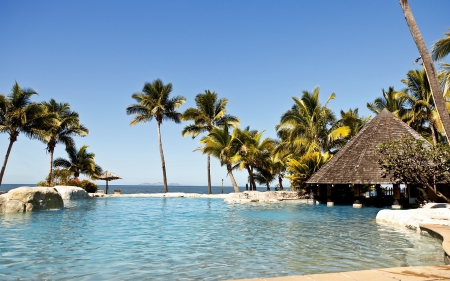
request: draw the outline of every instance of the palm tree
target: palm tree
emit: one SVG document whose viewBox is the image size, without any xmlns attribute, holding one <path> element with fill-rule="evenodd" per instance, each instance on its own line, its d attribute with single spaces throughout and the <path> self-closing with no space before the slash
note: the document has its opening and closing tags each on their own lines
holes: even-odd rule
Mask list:
<svg viewBox="0 0 450 281">
<path fill-rule="evenodd" d="M 363 117 L 359 116 L 359 112 L 358 108 L 354 108 L 356 109 L 349 109 L 346 113 L 342 110 L 340 111 L 341 119 L 337 121 L 337 126 L 346 126 L 350 128 L 350 132 L 348 136 L 347 137 L 348 141 L 350 139 L 358 133 L 362 128 L 371 118 L 371 116 L 367 117 Z"/>
<path fill-rule="evenodd" d="M 425 70 L 412 70 L 407 73 L 407 78 L 401 81 L 407 86 L 407 92 L 398 92 L 397 97 L 401 99 L 405 99 L 405 103 L 411 107 L 411 118 L 406 122 L 414 129 L 422 134 L 426 137 L 429 129 L 434 145 L 436 145 L 438 141 L 437 132 L 442 133 L 444 132 L 441 120 L 435 108 L 434 102 L 427 76 Z"/>
<path fill-rule="evenodd" d="M 450 116 L 448 113 L 443 95 L 439 84 L 438 77 L 429 53 L 426 46 L 419 29 L 416 23 L 411 10 L 409 4 L 407 0 L 398 0 L 401 6 L 404 13 L 407 24 L 411 32 L 413 38 L 416 44 L 420 54 L 427 76 L 435 104 L 436 110 L 441 120 L 447 140 L 449 140 L 450 128 Z"/>
<path fill-rule="evenodd" d="M 393 87 L 389 87 L 387 92 L 382 88 L 382 96 L 375 99 L 373 103 L 367 103 L 367 108 L 376 114 L 378 114 L 385 108 L 391 112 L 395 116 L 405 121 L 408 117 L 407 113 L 409 112 L 405 108 L 406 97 L 399 97 L 398 93 Z"/>
<path fill-rule="evenodd" d="M 89 133 L 88 129 L 79 123 L 79 117 L 78 113 L 70 110 L 70 105 L 67 103 L 57 103 L 53 98 L 48 102 L 43 103 L 49 113 L 52 113 L 56 115 L 59 122 L 54 124 L 46 129 L 45 137 L 41 140 L 47 145 L 46 151 L 50 154 L 50 169 L 48 179 L 49 186 L 53 181 L 52 177 L 53 163 L 53 154 L 57 143 L 63 143 L 67 147 L 71 147 L 76 146 L 72 136 L 85 136 Z"/>
<path fill-rule="evenodd" d="M 30 98 L 38 93 L 36 91 L 29 89 L 21 89 L 17 82 L 16 82 L 12 88 L 11 93 L 6 97 L 0 93 L 0 132 L 9 134 L 9 144 L 3 164 L 0 174 L 0 185 L 1 185 L 8 159 L 14 142 L 16 142 L 19 135 L 21 133 L 32 139 L 39 138 L 44 134 L 43 128 L 56 123 L 57 121 L 52 114 L 48 114 L 43 106 L 38 103 L 32 103 Z"/>
<path fill-rule="evenodd" d="M 211 132 L 214 127 L 223 127 L 225 122 L 232 126 L 238 126 L 240 121 L 237 117 L 226 114 L 226 107 L 228 100 L 224 98 L 218 100 L 217 93 L 205 90 L 205 93 L 198 94 L 195 98 L 196 108 L 188 108 L 181 116 L 181 120 L 186 121 L 194 121 L 194 124 L 188 125 L 182 130 L 183 137 L 191 135 L 193 139 L 200 134 L 206 132 Z M 210 163 L 210 155 L 207 153 L 207 163 L 208 185 L 208 194 L 212 194 L 211 186 Z"/>
<path fill-rule="evenodd" d="M 271 160 L 271 153 L 274 147 L 275 141 L 270 138 L 261 139 L 264 131 L 259 132 L 256 130 L 250 130 L 250 127 L 245 128 L 247 129 L 241 130 L 237 129 L 238 134 L 238 138 L 241 142 L 240 153 L 236 157 L 236 161 L 239 169 L 246 169 L 249 175 L 250 186 L 252 190 L 256 190 L 256 184 L 254 178 L 254 169 L 258 168 L 261 170 L 270 170 Z"/>
<path fill-rule="evenodd" d="M 335 141 L 336 152 L 344 146 L 345 146 L 347 142 L 359 132 L 363 127 L 371 118 L 371 116 L 367 117 L 368 118 L 359 116 L 359 112 L 358 107 L 354 109 L 350 109 L 345 113 L 342 109 L 340 112 L 341 118 L 334 124 L 333 128 L 337 128 L 347 126 L 350 130 L 349 134 L 344 138 Z"/>
<path fill-rule="evenodd" d="M 235 192 L 240 192 L 232 172 L 233 168 L 232 166 L 235 162 L 235 157 L 239 152 L 242 145 L 240 140 L 237 139 L 237 129 L 234 129 L 232 134 L 229 133 L 229 127 L 226 121 L 222 129 L 217 127 L 213 128 L 209 134 L 201 139 L 200 143 L 205 144 L 200 149 L 203 153 L 209 154 L 217 158 L 220 162 L 222 166 L 225 165 L 227 169 L 227 173 L 229 176 Z"/>
<path fill-rule="evenodd" d="M 286 175 L 286 178 L 290 179 L 292 189 L 305 189 L 305 182 L 317 171 L 328 161 L 333 157 L 330 153 L 315 152 L 311 152 L 304 155 L 297 159 L 291 158 L 289 162 L 287 167 L 288 175 Z"/>
<path fill-rule="evenodd" d="M 133 126 L 137 124 L 148 122 L 155 118 L 157 125 L 158 140 L 162 166 L 164 187 L 164 192 L 167 193 L 168 191 L 165 162 L 162 145 L 160 127 L 164 119 L 165 120 L 173 121 L 176 123 L 180 123 L 180 113 L 176 111 L 186 100 L 183 96 L 177 96 L 173 98 L 168 98 L 172 90 L 172 85 L 171 83 L 164 85 L 160 79 L 157 79 L 151 83 L 146 83 L 143 88 L 142 92 L 133 94 L 132 97 L 137 103 L 131 105 L 126 108 L 127 115 L 136 115 L 129 125 Z"/>
<path fill-rule="evenodd" d="M 53 163 L 54 167 L 60 167 L 71 171 L 77 180 L 81 173 L 95 180 L 102 173 L 102 169 L 99 165 L 95 164 L 94 158 L 96 154 L 87 152 L 88 145 L 83 145 L 78 151 L 75 146 L 66 147 L 66 151 L 68 155 L 69 159 L 59 158 L 55 159 Z"/>
<path fill-rule="evenodd" d="M 324 106 L 321 105 L 319 99 L 320 88 L 316 87 L 312 92 L 304 91 L 301 98 L 293 97 L 294 103 L 291 109 L 285 112 L 281 117 L 280 124 L 276 126 L 278 136 L 282 141 L 278 146 L 276 151 L 287 150 L 291 153 L 304 154 L 302 153 L 317 151 L 332 151 L 335 149 L 336 141 L 347 136 L 350 132 L 350 128 L 346 126 L 338 127 L 333 127 L 336 121 L 334 114 L 327 106 L 329 101 L 335 98 L 335 93 L 331 94 Z"/>
<path fill-rule="evenodd" d="M 434 61 L 438 61 L 442 59 L 447 56 L 450 52 L 450 31 L 445 33 L 445 37 L 435 42 L 432 47 L 431 52 L 432 58 Z M 450 64 L 443 62 L 440 63 L 441 70 L 438 76 L 441 82 L 442 88 L 443 94 L 444 92 L 444 96 L 448 101 L 450 94 Z"/>
<path fill-rule="evenodd" d="M 440 39 L 433 44 L 431 51 L 431 57 L 434 61 L 438 61 L 442 59 L 447 56 L 450 52 L 450 29 L 448 33 L 444 33 L 445 37 L 441 39 Z"/>
</svg>

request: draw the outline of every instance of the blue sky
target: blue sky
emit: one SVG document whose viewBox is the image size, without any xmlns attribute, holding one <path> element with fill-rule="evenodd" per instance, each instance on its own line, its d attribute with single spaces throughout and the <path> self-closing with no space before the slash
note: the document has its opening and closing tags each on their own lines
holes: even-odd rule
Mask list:
<svg viewBox="0 0 450 281">
<path fill-rule="evenodd" d="M 0 1 L 0 93 L 9 94 L 15 81 L 24 88 L 33 88 L 39 92 L 33 101 L 46 101 L 52 98 L 60 102 L 68 102 L 80 115 L 81 123 L 89 128 L 90 135 L 76 139 L 77 146 L 89 145 L 89 151 L 96 153 L 96 162 L 105 169 L 119 174 L 123 179 L 114 184 L 133 184 L 162 181 L 162 176 L 155 122 L 129 127 L 132 117 L 126 115 L 125 108 L 133 102 L 130 95 L 141 90 L 145 82 L 151 82 L 158 78 L 173 85 L 173 95 L 184 95 L 187 99 L 181 110 L 194 106 L 194 96 L 208 89 L 229 100 L 228 113 L 238 116 L 243 126 L 250 125 L 252 129 L 265 130 L 265 137 L 277 137 L 274 128 L 283 113 L 293 105 L 292 97 L 320 86 L 323 103 L 333 91 L 337 97 L 329 104 L 338 116 L 341 109 L 358 108 L 363 116 L 371 115 L 365 105 L 381 95 L 381 89 L 391 86 L 402 89 L 401 82 L 408 70 L 415 68 L 412 63 L 419 55 L 406 23 L 398 1 L 326 1 L 136 1 L 7 1 Z M 183 138 L 180 132 L 185 124 L 164 123 L 161 129 L 169 183 L 192 185 L 206 185 L 206 157 L 198 152 L 191 152 L 198 146 L 198 139 Z M 34 183 L 44 179 L 48 172 L 49 159 L 41 142 L 21 136 L 12 148 L 3 183 Z M 426 43 L 429 47 L 450 28 L 448 17 L 450 2 L 445 0 L 427 1 L 411 0 L 410 5 Z M 212 159 L 212 185 L 230 184 L 225 168 Z M 8 145 L 8 135 L 0 135 L 0 153 L 2 161 Z M 248 174 L 237 171 L 235 175 L 239 186 L 245 186 Z M 61 145 L 56 147 L 55 156 L 67 157 Z"/>
</svg>

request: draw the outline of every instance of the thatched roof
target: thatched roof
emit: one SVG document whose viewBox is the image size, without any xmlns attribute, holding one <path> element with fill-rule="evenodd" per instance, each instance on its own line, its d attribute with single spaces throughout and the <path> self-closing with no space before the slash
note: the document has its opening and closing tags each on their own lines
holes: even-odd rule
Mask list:
<svg viewBox="0 0 450 281">
<path fill-rule="evenodd" d="M 422 136 L 402 121 L 387 110 L 385 109 L 363 127 L 359 133 L 355 136 L 328 162 L 307 181 L 308 184 L 390 184 L 392 183 L 388 177 L 382 178 L 382 172 L 377 162 L 379 157 L 376 153 L 375 148 L 378 144 L 395 140 L 404 135 L 408 135 L 418 139 L 425 140 Z"/>
<path fill-rule="evenodd" d="M 104 172 L 100 175 L 98 179 L 105 180 L 111 180 L 122 179 L 119 176 L 111 172 L 107 171 Z"/>
</svg>

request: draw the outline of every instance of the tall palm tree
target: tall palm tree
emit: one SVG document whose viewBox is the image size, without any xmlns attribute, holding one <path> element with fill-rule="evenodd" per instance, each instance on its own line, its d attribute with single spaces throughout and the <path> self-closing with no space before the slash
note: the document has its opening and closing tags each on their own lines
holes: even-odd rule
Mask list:
<svg viewBox="0 0 450 281">
<path fill-rule="evenodd" d="M 8 159 L 14 142 L 16 142 L 19 135 L 21 133 L 32 139 L 38 138 L 44 134 L 43 128 L 56 123 L 57 121 L 52 114 L 48 114 L 43 106 L 38 103 L 32 103 L 30 98 L 38 93 L 36 91 L 29 89 L 21 89 L 17 82 L 16 82 L 12 88 L 11 93 L 6 97 L 0 93 L 0 132 L 9 134 L 9 144 L 3 164 L 0 174 L 0 185 L 1 185 Z"/>
<path fill-rule="evenodd" d="M 88 145 L 83 145 L 79 150 L 74 146 L 66 147 L 66 151 L 68 155 L 69 159 L 68 160 L 60 157 L 53 161 L 54 167 L 60 167 L 71 171 L 77 180 L 81 173 L 93 179 L 96 179 L 102 173 L 102 169 L 99 165 L 95 164 L 94 158 L 96 154 L 87 152 Z"/>
<path fill-rule="evenodd" d="M 271 160 L 271 153 L 276 142 L 270 138 L 261 139 L 264 131 L 259 132 L 256 130 L 250 130 L 250 126 L 242 130 L 237 129 L 238 134 L 238 138 L 241 142 L 240 153 L 236 157 L 236 161 L 238 165 L 239 169 L 246 169 L 249 175 L 250 186 L 252 190 L 256 190 L 256 185 L 254 177 L 254 170 L 257 168 L 268 171 L 270 170 Z"/>
<path fill-rule="evenodd" d="M 186 121 L 194 121 L 194 124 L 186 125 L 182 131 L 183 138 L 184 137 L 191 135 L 193 139 L 203 132 L 211 132 L 214 127 L 223 127 L 225 122 L 232 126 L 238 126 L 240 121 L 237 117 L 226 114 L 226 106 L 228 102 L 227 98 L 218 99 L 217 93 L 205 89 L 205 93 L 198 94 L 195 98 L 196 108 L 188 108 L 181 116 L 181 120 Z M 208 187 L 208 194 L 212 194 L 211 185 L 210 162 L 210 155 L 207 153 L 207 165 Z"/>
<path fill-rule="evenodd" d="M 235 157 L 239 152 L 242 146 L 241 142 L 237 137 L 237 129 L 233 130 L 232 134 L 229 133 L 229 127 L 226 122 L 222 128 L 215 127 L 207 136 L 202 138 L 200 142 L 204 145 L 200 149 L 203 153 L 209 154 L 217 158 L 220 162 L 222 166 L 225 165 L 227 169 L 227 175 L 229 176 L 235 192 L 240 192 L 232 172 L 235 161 Z"/>
<path fill-rule="evenodd" d="M 371 103 L 367 103 L 367 108 L 376 114 L 378 114 L 385 108 L 391 112 L 395 116 L 405 121 L 409 116 L 407 115 L 408 111 L 407 111 L 405 106 L 406 98 L 404 97 L 399 97 L 398 92 L 399 91 L 395 91 L 394 87 L 389 87 L 388 90 L 382 89 L 382 96 L 377 98 Z"/>
<path fill-rule="evenodd" d="M 432 94 L 425 70 L 410 70 L 407 74 L 407 78 L 401 81 L 407 86 L 407 92 L 398 92 L 397 97 L 401 99 L 405 99 L 405 103 L 411 107 L 411 117 L 407 122 L 410 126 L 425 136 L 430 133 L 435 146 L 438 141 L 438 137 L 437 133 L 443 133 L 444 131 L 441 120 L 435 108 L 434 100 Z"/>
<path fill-rule="evenodd" d="M 160 127 L 164 119 L 165 121 L 173 121 L 176 123 L 180 123 L 180 119 L 181 113 L 175 111 L 187 100 L 182 96 L 178 96 L 171 98 L 168 98 L 172 90 L 172 85 L 171 83 L 164 85 L 160 79 L 157 79 L 151 83 L 146 83 L 143 88 L 142 92 L 133 94 L 132 97 L 137 103 L 129 106 L 125 109 L 128 115 L 136 115 L 129 125 L 133 126 L 140 123 L 150 122 L 154 117 L 157 123 L 157 128 L 159 147 L 163 174 L 164 192 L 167 193 L 168 191 L 166 171 L 164 156 L 162 145 Z"/>
<path fill-rule="evenodd" d="M 301 98 L 293 97 L 294 103 L 291 109 L 285 112 L 281 117 L 280 123 L 276 127 L 277 133 L 282 142 L 277 146 L 277 151 L 283 150 L 287 150 L 293 153 L 297 153 L 302 154 L 307 152 L 320 151 L 333 151 L 337 140 L 344 138 L 350 133 L 350 129 L 346 126 L 338 127 L 332 127 L 336 121 L 334 113 L 327 106 L 329 101 L 335 98 L 334 93 L 329 96 L 324 106 L 321 105 L 319 99 L 320 88 L 316 87 L 312 92 L 304 91 Z"/>
<path fill-rule="evenodd" d="M 78 113 L 70 110 L 70 105 L 67 103 L 57 103 L 53 98 L 48 102 L 43 103 L 49 113 L 55 114 L 59 122 L 53 124 L 47 128 L 42 140 L 47 146 L 46 150 L 50 155 L 50 169 L 48 179 L 49 186 L 53 181 L 52 177 L 53 163 L 53 154 L 57 143 L 63 143 L 67 147 L 74 147 L 75 143 L 72 136 L 85 136 L 89 133 L 88 129 L 79 123 L 79 117 Z"/>
<path fill-rule="evenodd" d="M 445 100 L 442 94 L 441 88 L 439 84 L 438 77 L 431 58 L 421 34 L 413 16 L 411 9 L 407 0 L 398 0 L 401 6 L 408 26 L 419 51 L 427 76 L 435 104 L 436 109 L 443 125 L 443 126 L 447 140 L 449 140 L 450 135 L 450 115 L 449 115 L 446 107 Z"/>
</svg>

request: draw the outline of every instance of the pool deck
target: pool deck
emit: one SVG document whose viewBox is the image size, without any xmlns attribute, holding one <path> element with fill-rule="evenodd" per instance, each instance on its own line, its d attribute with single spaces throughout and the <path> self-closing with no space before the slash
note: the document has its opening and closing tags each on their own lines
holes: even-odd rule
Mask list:
<svg viewBox="0 0 450 281">
<path fill-rule="evenodd" d="M 318 274 L 312 274 L 297 276 L 292 276 L 269 278 L 239 279 L 233 281 L 320 281 L 352 281 L 395 281 L 423 281 L 446 280 L 450 280 L 450 265 L 440 265 L 442 266 L 424 266 L 402 267 L 378 269 L 345 272 Z M 450 252 L 450 226 L 437 225 L 421 224 L 420 226 L 420 230 L 440 239 L 443 240 L 443 248 L 445 255 L 444 260 L 446 264 L 450 264 L 450 260 L 448 255 Z"/>
</svg>

